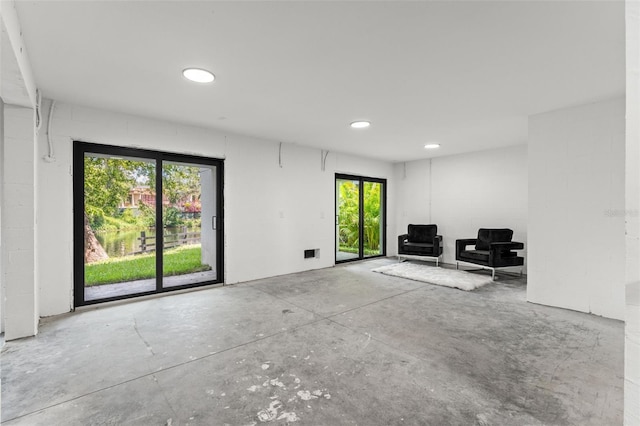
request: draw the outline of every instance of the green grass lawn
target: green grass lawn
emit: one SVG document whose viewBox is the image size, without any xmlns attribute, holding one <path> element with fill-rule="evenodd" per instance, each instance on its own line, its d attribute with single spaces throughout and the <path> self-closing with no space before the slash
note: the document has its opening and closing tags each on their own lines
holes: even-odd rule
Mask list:
<svg viewBox="0 0 640 426">
<path fill-rule="evenodd" d="M 155 267 L 156 257 L 154 252 L 149 254 L 135 255 L 109 259 L 105 261 L 85 265 L 85 286 L 103 285 L 151 278 L 155 277 Z M 164 251 L 163 266 L 165 276 L 179 275 L 209 270 L 211 266 L 201 263 L 201 245 L 186 245 Z"/>
</svg>

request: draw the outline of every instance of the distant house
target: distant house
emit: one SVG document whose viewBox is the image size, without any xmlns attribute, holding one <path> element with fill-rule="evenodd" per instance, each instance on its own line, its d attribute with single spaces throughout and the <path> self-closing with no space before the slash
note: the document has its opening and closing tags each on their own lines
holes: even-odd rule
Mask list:
<svg viewBox="0 0 640 426">
<path fill-rule="evenodd" d="M 151 207 L 155 207 L 156 199 L 156 195 L 149 186 L 139 186 L 131 188 L 126 199 L 120 204 L 120 209 L 128 209 L 137 210 L 141 203 Z M 199 213 L 201 212 L 201 205 L 199 197 L 199 194 L 189 194 L 181 199 L 176 203 L 172 205 L 166 195 L 163 195 L 162 202 L 163 206 L 167 207 L 172 206 L 180 210 L 185 217 L 199 217 Z"/>
<path fill-rule="evenodd" d="M 123 209 L 137 209 L 140 203 L 144 204 L 151 207 L 154 207 L 156 202 L 156 195 L 149 186 L 139 186 L 131 188 L 126 199 L 121 203 L 120 208 Z M 169 206 L 170 202 L 166 196 L 163 196 L 162 202 L 163 206 Z"/>
</svg>

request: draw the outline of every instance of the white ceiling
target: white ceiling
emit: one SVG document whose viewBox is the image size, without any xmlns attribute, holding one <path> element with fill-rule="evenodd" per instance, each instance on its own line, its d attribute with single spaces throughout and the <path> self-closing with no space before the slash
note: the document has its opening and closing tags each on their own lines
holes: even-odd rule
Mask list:
<svg viewBox="0 0 640 426">
<path fill-rule="evenodd" d="M 268 139 L 394 161 L 401 161 L 526 143 L 528 115 L 625 94 L 624 1 L 566 2 L 535 2 L 308 1 L 248 2 L 188 1 L 18 1 L 17 8 L 36 81 L 46 98 L 211 128 Z M 210 69 L 217 77 L 210 86 L 191 83 L 182 78 L 181 70 L 191 66 Z M 362 130 L 350 129 L 349 122 L 360 119 L 371 120 L 372 127 Z M 442 144 L 437 152 L 422 149 L 428 141 Z"/>
</svg>

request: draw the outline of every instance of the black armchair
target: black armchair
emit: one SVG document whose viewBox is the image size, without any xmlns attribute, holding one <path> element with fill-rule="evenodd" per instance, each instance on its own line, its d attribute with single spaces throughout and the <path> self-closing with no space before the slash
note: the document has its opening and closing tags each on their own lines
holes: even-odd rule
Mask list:
<svg viewBox="0 0 640 426">
<path fill-rule="evenodd" d="M 398 236 L 398 258 L 410 256 L 419 256 L 431 258 L 435 258 L 436 267 L 442 254 L 442 236 L 437 234 L 437 225 L 433 224 L 425 225 L 418 225 L 410 224 L 408 227 L 408 233 Z"/>
<path fill-rule="evenodd" d="M 523 266 L 524 262 L 524 258 L 518 255 L 514 250 L 520 250 L 524 248 L 524 244 L 520 242 L 515 242 L 511 241 L 513 234 L 512 229 L 492 229 L 480 228 L 476 239 L 460 239 L 456 240 L 456 267 L 458 268 L 459 261 L 478 265 L 485 269 L 490 269 L 492 272 L 492 279 L 495 279 L 495 269 L 503 267 Z M 474 246 L 473 249 L 467 249 L 468 246 Z"/>
</svg>

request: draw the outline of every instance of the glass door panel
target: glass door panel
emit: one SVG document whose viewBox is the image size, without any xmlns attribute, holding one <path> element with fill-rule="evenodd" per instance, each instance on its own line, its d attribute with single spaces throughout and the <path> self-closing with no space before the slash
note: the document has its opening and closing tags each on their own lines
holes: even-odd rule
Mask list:
<svg viewBox="0 0 640 426">
<path fill-rule="evenodd" d="M 386 227 L 385 208 L 386 199 L 385 190 L 385 179 L 378 179 L 336 174 L 336 263 L 385 255 L 385 231 Z"/>
<path fill-rule="evenodd" d="M 183 288 L 222 282 L 223 272 L 223 161 L 214 159 L 130 148 L 75 142 L 74 149 L 74 305 L 79 306 Z"/>
<path fill-rule="evenodd" d="M 84 217 L 83 235 L 84 243 L 84 263 L 83 267 L 84 297 L 85 301 L 120 297 L 135 294 L 152 292 L 156 290 L 156 267 L 155 236 L 156 222 L 155 193 L 153 179 L 155 175 L 155 161 L 143 158 L 121 157 L 105 154 L 97 154 L 86 152 L 84 156 L 84 203 L 83 207 Z"/>
<path fill-rule="evenodd" d="M 356 259 L 360 258 L 360 184 L 359 180 L 336 178 L 336 262 Z"/>
<path fill-rule="evenodd" d="M 162 181 L 163 253 L 162 262 L 163 288 L 182 286 L 200 282 L 216 280 L 217 236 L 217 172 L 215 166 L 164 161 L 162 165 Z"/>
<path fill-rule="evenodd" d="M 363 257 L 379 256 L 383 254 L 382 244 L 383 226 L 383 214 L 382 207 L 383 203 L 382 194 L 382 183 L 376 182 L 364 181 L 363 188 L 363 240 L 364 244 L 363 251 Z"/>
</svg>

